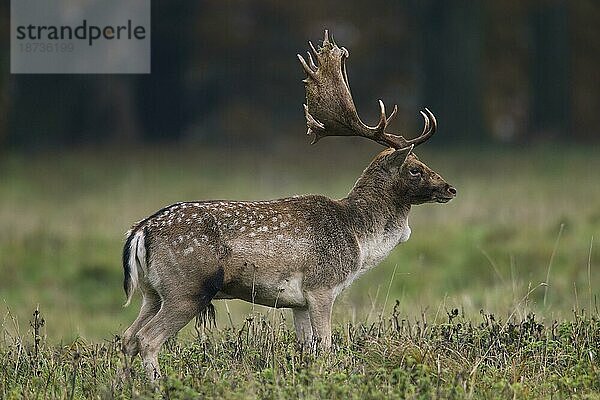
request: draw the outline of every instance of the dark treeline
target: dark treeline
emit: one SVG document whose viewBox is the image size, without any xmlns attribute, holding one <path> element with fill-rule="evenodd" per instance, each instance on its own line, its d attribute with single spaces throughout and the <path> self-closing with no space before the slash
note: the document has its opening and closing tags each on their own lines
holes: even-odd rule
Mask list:
<svg viewBox="0 0 600 400">
<path fill-rule="evenodd" d="M 445 133 L 435 143 L 454 142 L 595 141 L 600 120 L 600 80 L 597 75 L 600 64 L 600 2 L 593 0 L 500 0 L 490 1 L 454 0 L 416 0 L 351 2 L 335 0 L 325 2 L 239 1 L 234 2 L 169 0 L 152 2 L 152 75 L 9 75 L 9 2 L 0 3 L 0 147 L 34 148 L 87 144 L 132 144 L 145 142 L 189 140 L 232 145 L 266 144 L 300 138 L 304 129 L 302 71 L 294 55 L 307 49 L 306 40 L 319 41 L 325 28 L 333 32 L 336 41 L 350 49 L 349 78 L 359 112 L 366 123 L 375 121 L 377 110 L 376 100 L 382 98 L 390 108 L 396 102 L 400 107 L 394 130 L 415 131 L 420 125 L 417 110 L 428 105 L 437 116 Z"/>
</svg>

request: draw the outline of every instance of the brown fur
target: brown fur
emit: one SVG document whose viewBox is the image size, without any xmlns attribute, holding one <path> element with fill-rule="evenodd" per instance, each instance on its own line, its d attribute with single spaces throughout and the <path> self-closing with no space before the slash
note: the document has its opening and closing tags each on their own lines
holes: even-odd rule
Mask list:
<svg viewBox="0 0 600 400">
<path fill-rule="evenodd" d="M 269 306 L 293 308 L 298 340 L 310 342 L 317 338 L 323 348 L 331 346 L 331 310 L 336 296 L 355 279 L 383 259 L 397 243 L 409 239 L 408 214 L 412 205 L 435 201 L 446 201 L 455 196 L 455 190 L 407 149 L 399 150 L 387 149 L 379 154 L 363 173 L 347 197 L 336 201 L 316 194 L 262 202 L 205 201 L 178 203 L 165 208 L 134 226 L 127 241 L 126 253 L 141 254 L 138 248 L 131 248 L 133 235 L 142 234 L 146 260 L 128 258 L 125 267 L 129 298 L 133 288 L 139 288 L 144 299 L 140 315 L 124 335 L 124 349 L 130 356 L 140 352 L 151 377 L 158 377 L 159 371 L 156 356 L 163 342 L 178 331 L 197 315 L 210 315 L 209 306 L 213 298 L 237 298 Z M 130 276 L 134 267 L 137 273 L 137 283 Z"/>
</svg>

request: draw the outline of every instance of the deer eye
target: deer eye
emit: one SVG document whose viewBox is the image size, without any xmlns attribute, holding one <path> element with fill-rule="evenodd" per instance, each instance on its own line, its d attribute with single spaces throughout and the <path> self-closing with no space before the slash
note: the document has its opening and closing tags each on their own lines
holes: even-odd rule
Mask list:
<svg viewBox="0 0 600 400">
<path fill-rule="evenodd" d="M 409 170 L 409 174 L 414 177 L 422 176 L 421 175 L 421 170 L 417 168 L 410 168 Z"/>
</svg>

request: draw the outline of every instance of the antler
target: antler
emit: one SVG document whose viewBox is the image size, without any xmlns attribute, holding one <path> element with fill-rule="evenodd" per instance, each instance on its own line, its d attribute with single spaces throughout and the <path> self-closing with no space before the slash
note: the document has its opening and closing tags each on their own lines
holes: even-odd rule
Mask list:
<svg viewBox="0 0 600 400">
<path fill-rule="evenodd" d="M 385 104 L 379 99 L 380 114 L 379 123 L 375 126 L 369 126 L 363 123 L 359 117 L 351 95 L 345 65 L 345 61 L 349 56 L 347 49 L 338 47 L 333 40 L 330 41 L 328 31 L 325 30 L 323 44 L 317 51 L 310 41 L 309 44 L 317 62 L 317 65 L 308 51 L 308 63 L 301 55 L 297 55 L 308 77 L 304 80 L 306 91 L 306 103 L 304 107 L 308 130 L 307 135 L 314 134 L 313 144 L 325 136 L 361 136 L 375 141 L 383 145 L 397 149 L 408 147 L 412 145 L 416 146 L 428 140 L 436 130 L 437 124 L 435 117 L 427 108 L 420 112 L 424 119 L 424 128 L 418 137 L 408 140 L 401 136 L 384 132 L 397 111 L 396 105 L 391 114 L 386 117 Z"/>
</svg>

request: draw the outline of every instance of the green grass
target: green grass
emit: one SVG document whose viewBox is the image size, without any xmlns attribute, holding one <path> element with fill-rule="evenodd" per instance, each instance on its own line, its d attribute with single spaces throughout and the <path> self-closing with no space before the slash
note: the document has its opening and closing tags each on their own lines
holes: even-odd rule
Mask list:
<svg viewBox="0 0 600 400">
<path fill-rule="evenodd" d="M 164 376 L 155 387 L 146 381 L 139 359 L 132 360 L 121 355 L 119 338 L 96 344 L 87 344 L 82 340 L 61 346 L 49 346 L 34 327 L 30 345 L 23 345 L 20 339 L 9 338 L 0 349 L 3 367 L 0 371 L 0 393 L 5 399 L 37 398 L 167 398 L 171 399 L 222 398 L 388 399 L 392 398 L 447 399 L 479 398 L 486 399 L 519 398 L 600 398 L 600 364 L 598 360 L 600 337 L 600 319 L 576 314 L 572 321 L 543 326 L 532 314 L 520 322 L 499 321 L 491 314 L 482 313 L 476 321 L 464 319 L 456 309 L 448 313 L 445 322 L 430 325 L 425 318 L 412 322 L 401 317 L 397 305 L 392 313 L 369 325 L 346 323 L 335 328 L 333 352 L 319 355 L 299 347 L 282 314 L 276 313 L 271 319 L 255 314 L 237 329 L 207 330 L 198 329 L 197 338 L 168 342 L 160 358 Z M 43 319 L 35 314 L 31 326 L 39 327 Z"/>
<path fill-rule="evenodd" d="M 419 150 L 420 157 L 459 189 L 458 198 L 447 204 L 415 206 L 411 214 L 412 238 L 397 248 L 386 261 L 358 281 L 338 298 L 334 312 L 339 349 L 334 356 L 312 358 L 297 367 L 303 378 L 325 386 L 306 389 L 306 397 L 319 397 L 319 390 L 332 390 L 335 379 L 347 380 L 362 398 L 378 388 L 387 394 L 394 370 L 414 386 L 403 394 L 418 397 L 423 393 L 410 375 L 413 368 L 425 368 L 428 379 L 438 379 L 436 353 L 448 364 L 440 384 L 443 398 L 460 385 L 459 397 L 474 393 L 484 397 L 498 384 L 498 393 L 528 397 L 543 396 L 560 386 L 559 379 L 550 378 L 551 371 L 578 380 L 570 365 L 592 369 L 581 372 L 581 379 L 597 375 L 597 346 L 591 349 L 546 340 L 555 321 L 568 328 L 582 323 L 590 336 L 598 338 L 596 298 L 600 281 L 596 266 L 600 247 L 592 238 L 600 238 L 600 160 L 592 149 L 576 148 L 559 149 L 542 148 L 523 150 Z M 121 251 L 124 233 L 131 223 L 174 201 L 198 199 L 265 199 L 305 193 L 320 193 L 342 198 L 378 149 L 359 142 L 342 145 L 333 139 L 315 147 L 299 146 L 260 154 L 193 148 L 160 148 L 131 151 L 110 149 L 34 155 L 8 153 L 0 161 L 0 298 L 4 304 L 4 343 L 0 354 L 6 365 L 30 357 L 25 350 L 17 357 L 19 338 L 31 343 L 30 313 L 39 305 L 47 321 L 42 330 L 44 349 L 38 357 L 64 379 L 82 362 L 79 374 L 89 373 L 91 350 L 104 346 L 108 353 L 97 359 L 100 384 L 94 386 L 93 397 L 112 392 L 115 371 L 122 360 L 113 350 L 112 338 L 123 331 L 136 316 L 139 299 L 123 310 Z M 196 391 L 209 390 L 200 384 L 208 376 L 220 383 L 214 388 L 234 398 L 235 393 L 277 397 L 297 396 L 302 384 L 287 382 L 295 369 L 288 364 L 302 355 L 294 348 L 290 332 L 282 327 L 273 334 L 284 336 L 268 358 L 259 346 L 250 343 L 239 361 L 227 348 L 252 312 L 261 312 L 270 323 L 282 315 L 290 326 L 291 314 L 235 301 L 217 303 L 219 329 L 206 345 L 193 340 L 194 327 L 186 327 L 181 344 L 174 344 L 161 356 L 172 365 L 174 385 L 189 383 Z M 489 367 L 484 345 L 477 358 L 465 347 L 443 354 L 436 332 L 448 322 L 448 311 L 459 309 L 463 326 L 472 324 L 480 335 L 481 309 L 510 324 L 522 324 L 532 312 L 545 329 L 535 341 L 541 350 L 577 361 L 541 371 L 526 363 L 520 376 L 508 364 L 519 351 L 529 355 L 524 347 L 506 348 L 505 366 Z M 407 333 L 387 333 L 380 338 L 364 332 L 366 346 L 347 337 L 348 322 L 354 329 L 387 319 L 397 299 L 396 313 L 411 324 L 426 319 L 430 330 L 416 347 L 429 349 L 428 358 L 409 365 L 406 357 Z M 22 386 L 35 370 L 11 376 L 5 369 L 3 395 L 20 379 Z M 215 363 L 232 364 L 232 372 L 206 362 L 205 351 Z M 226 379 L 249 381 L 233 388 Z M 72 361 L 73 348 L 81 352 L 81 361 Z M 469 375 L 478 358 L 483 368 Z M 251 361 L 247 352 L 272 365 Z M 371 359 L 376 348 L 382 354 L 376 362 Z M 56 381 L 62 390 L 67 390 L 69 382 Z M 127 390 L 142 390 L 136 380 Z M 384 358 L 399 361 L 394 369 Z M 581 394 L 565 388 L 564 396 Z M 597 387 L 582 385 L 588 392 Z"/>
</svg>

